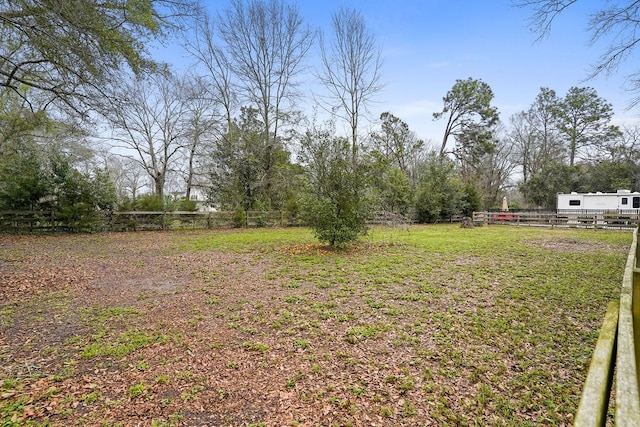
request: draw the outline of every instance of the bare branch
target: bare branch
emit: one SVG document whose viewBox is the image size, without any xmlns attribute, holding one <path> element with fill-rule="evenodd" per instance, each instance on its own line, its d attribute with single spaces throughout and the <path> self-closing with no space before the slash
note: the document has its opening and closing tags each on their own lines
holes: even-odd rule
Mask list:
<svg viewBox="0 0 640 427">
<path fill-rule="evenodd" d="M 529 27 L 533 32 L 538 34 L 538 41 L 546 37 L 550 33 L 552 25 L 557 17 L 579 0 L 514 0 L 513 5 L 520 8 L 533 8 L 534 12 L 529 19 Z"/>
<path fill-rule="evenodd" d="M 586 80 L 592 79 L 602 74 L 609 75 L 618 71 L 619 67 L 634 54 L 640 40 L 640 0 L 628 0 L 623 2 L 603 2 L 598 10 L 590 15 L 588 23 L 588 30 L 591 35 L 590 41 L 592 45 L 601 40 L 606 39 L 609 44 L 592 68 Z M 533 12 L 530 21 L 530 28 L 539 35 L 538 40 L 546 36 L 550 32 L 554 19 L 578 0 L 515 0 L 513 4 L 517 7 L 532 8 Z M 635 94 L 630 107 L 638 105 L 640 101 L 640 81 L 637 77 L 639 73 L 634 73 L 627 77 Z"/>
</svg>

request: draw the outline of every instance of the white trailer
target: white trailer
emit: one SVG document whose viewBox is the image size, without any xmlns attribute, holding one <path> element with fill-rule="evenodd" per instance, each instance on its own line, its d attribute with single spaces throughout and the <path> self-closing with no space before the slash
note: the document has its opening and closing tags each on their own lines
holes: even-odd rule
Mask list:
<svg viewBox="0 0 640 427">
<path fill-rule="evenodd" d="M 615 193 L 603 193 L 599 192 L 593 193 L 580 193 L 574 192 L 567 194 L 559 193 L 557 196 L 557 207 L 558 213 L 568 212 L 601 213 L 611 212 L 624 213 L 640 213 L 640 193 L 627 190 L 619 190 Z"/>
</svg>

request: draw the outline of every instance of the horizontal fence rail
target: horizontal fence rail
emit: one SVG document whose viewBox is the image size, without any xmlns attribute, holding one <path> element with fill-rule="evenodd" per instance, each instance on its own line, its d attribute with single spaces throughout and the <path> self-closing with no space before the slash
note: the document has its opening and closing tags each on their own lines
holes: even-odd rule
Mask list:
<svg viewBox="0 0 640 427">
<path fill-rule="evenodd" d="M 178 211 L 167 212 L 157 211 L 91 211 L 74 214 L 48 211 L 0 211 L 0 232 L 9 233 L 84 232 L 105 232 L 155 230 L 202 229 L 253 227 L 289 227 L 306 225 L 299 216 L 285 211 L 248 211 L 240 214 L 230 211 L 202 212 Z M 411 218 L 397 213 L 381 211 L 372 216 L 367 223 L 371 225 L 378 225 L 406 227 L 414 222 Z M 451 217 L 450 222 L 460 221 L 462 217 Z"/>
<path fill-rule="evenodd" d="M 612 301 L 608 307 L 590 364 L 578 410 L 575 417 L 574 427 L 604 426 L 606 422 L 614 372 L 617 339 L 619 311 L 619 305 L 618 301 Z"/>
<path fill-rule="evenodd" d="M 98 232 L 121 231 L 160 230 L 185 229 L 203 229 L 245 227 L 282 227 L 299 226 L 303 224 L 300 218 L 287 212 L 281 211 L 249 211 L 240 216 L 234 212 L 223 211 L 215 212 L 196 212 L 176 211 L 172 212 L 144 211 L 132 211 L 128 212 L 110 211 L 83 212 L 79 214 L 44 211 L 0 211 L 0 231 L 8 233 L 68 232 Z"/>
<path fill-rule="evenodd" d="M 569 228 L 597 228 L 620 229 L 632 229 L 637 227 L 640 223 L 640 214 L 636 213 L 606 212 L 590 212 L 586 211 L 578 212 L 571 211 L 549 212 L 505 212 L 473 212 L 473 221 L 476 225 L 491 224 L 558 227 Z"/>
<path fill-rule="evenodd" d="M 636 229 L 628 257 L 622 282 L 620 301 L 611 303 L 608 308 L 591 361 L 574 425 L 580 427 L 605 426 L 607 419 L 611 390 L 615 388 L 615 425 L 627 427 L 640 426 L 640 374 L 637 369 L 640 365 L 640 269 L 638 263 L 638 230 Z M 614 369 L 616 371 L 615 385 L 612 385 Z"/>
<path fill-rule="evenodd" d="M 618 325 L 618 338 L 616 361 L 616 399 L 615 420 L 617 426 L 640 426 L 640 381 L 638 369 L 640 365 L 640 271 L 638 263 L 638 230 L 636 229 L 625 269 L 622 285 L 620 301 L 620 311 Z"/>
</svg>

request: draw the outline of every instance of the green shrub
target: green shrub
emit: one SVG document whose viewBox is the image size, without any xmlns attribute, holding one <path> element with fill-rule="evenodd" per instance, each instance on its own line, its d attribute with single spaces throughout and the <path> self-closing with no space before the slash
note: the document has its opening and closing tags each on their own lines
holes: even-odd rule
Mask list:
<svg viewBox="0 0 640 427">
<path fill-rule="evenodd" d="M 98 231 L 100 227 L 101 222 L 94 209 L 91 205 L 84 203 L 79 203 L 69 206 L 63 206 L 56 215 L 56 219 L 64 223 L 69 231 L 78 232 L 85 232 Z"/>
<path fill-rule="evenodd" d="M 136 211 L 165 211 L 165 205 L 164 201 L 160 196 L 153 194 L 146 194 L 139 197 L 135 202 L 134 206 Z"/>
<path fill-rule="evenodd" d="M 177 211 L 184 211 L 193 212 L 197 211 L 197 202 L 193 200 L 185 199 L 187 198 L 181 198 L 176 201 L 175 206 Z"/>
<path fill-rule="evenodd" d="M 232 218 L 233 224 L 235 228 L 243 228 L 246 224 L 246 213 L 244 209 L 240 207 L 238 207 L 234 212 Z"/>
<path fill-rule="evenodd" d="M 313 229 L 316 236 L 321 242 L 326 242 L 331 246 L 342 247 L 346 244 L 357 240 L 359 236 L 366 235 L 368 229 L 366 224 L 367 212 L 365 208 L 365 204 L 359 197 L 355 196 L 347 201 L 342 200 L 343 204 L 329 198 L 317 198 L 307 197 L 303 203 L 303 218 L 307 224 Z"/>
</svg>

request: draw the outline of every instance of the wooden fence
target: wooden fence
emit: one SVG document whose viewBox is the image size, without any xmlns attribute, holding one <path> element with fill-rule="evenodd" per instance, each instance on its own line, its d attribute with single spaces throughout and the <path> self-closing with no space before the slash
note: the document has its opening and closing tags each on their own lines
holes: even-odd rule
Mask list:
<svg viewBox="0 0 640 427">
<path fill-rule="evenodd" d="M 0 211 L 0 233 L 92 232 L 188 229 L 203 229 L 245 227 L 284 227 L 305 225 L 301 218 L 284 211 L 250 211 L 239 217 L 233 212 L 228 211 L 212 212 L 157 212 L 133 211 L 129 212 L 111 211 L 103 211 L 76 213 L 58 213 L 50 211 Z M 640 224 L 640 214 L 634 213 L 621 214 L 615 213 L 561 213 L 539 212 L 473 212 L 473 222 L 477 225 L 497 224 L 508 225 L 564 227 L 633 229 Z M 373 225 L 406 225 L 412 223 L 411 219 L 398 214 L 379 212 L 368 221 Z M 455 216 L 441 222 L 460 222 L 463 216 Z"/>
<path fill-rule="evenodd" d="M 244 227 L 285 227 L 302 225 L 301 219 L 283 211 L 259 212 L 249 211 L 243 216 L 238 216 L 233 212 L 154 212 L 134 211 L 130 212 L 108 211 L 85 212 L 77 215 L 72 215 L 46 211 L 1 211 L 0 216 L 0 232 L 9 233 L 70 232 L 98 232 L 154 230 L 191 229 L 202 229 Z"/>
<path fill-rule="evenodd" d="M 574 426 L 579 427 L 604 426 L 607 419 L 611 390 L 615 387 L 615 407 L 614 411 L 615 425 L 627 427 L 640 426 L 640 374 L 638 370 L 640 366 L 640 270 L 638 244 L 638 231 L 636 228 L 623 277 L 620 300 L 612 302 L 608 308 L 593 355 L 577 413 L 574 420 Z M 613 375 L 616 370 L 615 385 L 613 385 Z"/>
<path fill-rule="evenodd" d="M 607 228 L 632 229 L 637 227 L 640 223 L 640 214 L 636 213 L 618 213 L 614 212 L 604 213 L 574 212 L 562 212 L 558 213 L 552 212 L 474 212 L 473 217 L 474 224 L 478 225 L 495 224 L 504 224 L 528 226 L 542 226 L 572 228 Z"/>
<path fill-rule="evenodd" d="M 241 227 L 288 227 L 305 225 L 300 217 L 284 211 L 249 211 L 239 216 L 234 212 L 229 211 L 209 212 L 184 212 L 132 211 L 128 212 L 108 211 L 84 212 L 76 215 L 59 213 L 48 211 L 0 211 L 0 232 L 5 233 L 89 232 L 192 229 L 205 229 Z M 396 213 L 380 211 L 367 221 L 372 225 L 386 225 L 395 226 L 412 224 L 412 219 Z"/>
</svg>

